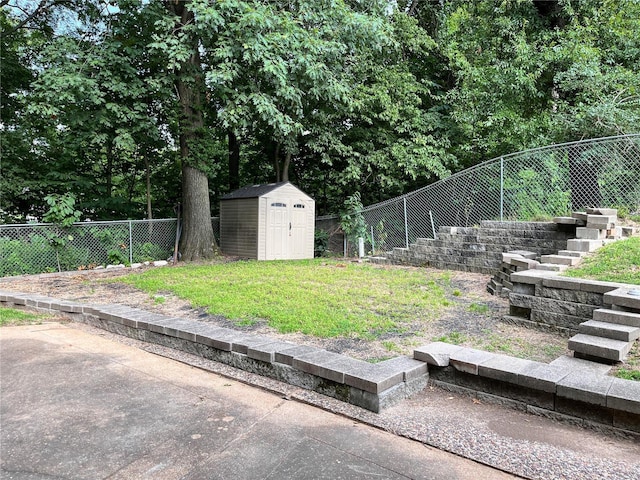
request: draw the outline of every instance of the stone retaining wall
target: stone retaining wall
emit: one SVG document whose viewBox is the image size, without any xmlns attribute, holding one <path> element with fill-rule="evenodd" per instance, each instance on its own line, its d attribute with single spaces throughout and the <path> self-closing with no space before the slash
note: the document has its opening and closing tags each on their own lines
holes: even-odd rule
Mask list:
<svg viewBox="0 0 640 480">
<path fill-rule="evenodd" d="M 567 248 L 567 240 L 575 237 L 575 225 L 560 225 L 550 222 L 516 222 L 482 221 L 479 227 L 440 227 L 435 239 L 420 238 L 408 248 L 396 248 L 386 254 L 386 261 L 395 264 L 405 264 L 480 273 L 492 275 L 501 270 L 502 253 L 514 250 L 527 250 L 540 255 L 552 254 Z M 382 259 L 371 259 L 376 262 Z"/>
<path fill-rule="evenodd" d="M 263 336 L 251 335 L 197 321 L 164 316 L 121 305 L 85 305 L 36 295 L 0 291 L 0 306 L 21 306 L 42 311 L 54 311 L 70 318 L 114 333 L 176 349 L 320 393 L 377 412 L 424 389 L 429 381 L 444 388 L 539 415 L 561 415 L 573 422 L 594 422 L 630 432 L 640 433 L 640 383 L 595 374 L 570 365 L 545 364 L 437 342 L 417 349 L 412 358 L 404 356 L 373 364 L 317 348 L 289 343 Z"/>
<path fill-rule="evenodd" d="M 562 277 L 553 272 L 530 270 L 523 272 L 516 272 L 511 275 L 511 281 L 513 288 L 509 296 L 510 313 L 502 319 L 507 322 L 544 329 L 548 329 L 570 333 L 577 333 L 579 324 L 593 319 L 593 311 L 599 308 L 610 308 L 604 301 L 604 294 L 625 286 L 624 284 L 566 277 Z"/>
<path fill-rule="evenodd" d="M 472 397 L 482 402 L 500 404 L 518 410 L 580 424 L 588 427 L 599 426 L 640 434 L 640 382 L 621 379 L 606 375 L 599 365 L 564 357 L 548 364 L 437 342 L 414 350 L 414 357 L 428 363 L 431 382 L 447 390 Z"/>
<path fill-rule="evenodd" d="M 373 364 L 314 347 L 297 345 L 264 336 L 252 335 L 198 321 L 164 316 L 121 305 L 86 305 L 35 295 L 0 291 L 0 306 L 23 306 L 42 311 L 54 311 L 69 318 L 118 334 L 183 351 L 310 390 L 377 412 L 423 389 L 428 384 L 428 369 L 425 363 L 406 356 L 396 358 Z"/>
</svg>

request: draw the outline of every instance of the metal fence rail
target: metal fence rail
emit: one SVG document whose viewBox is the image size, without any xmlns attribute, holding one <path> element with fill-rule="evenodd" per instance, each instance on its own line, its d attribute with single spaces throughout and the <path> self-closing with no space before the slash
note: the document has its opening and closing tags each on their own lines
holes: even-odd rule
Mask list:
<svg viewBox="0 0 640 480">
<path fill-rule="evenodd" d="M 473 226 L 484 220 L 533 220 L 562 215 L 591 206 L 616 207 L 623 213 L 640 212 L 640 133 L 556 145 L 515 153 L 488 161 L 405 195 L 366 207 L 363 212 L 367 226 L 366 250 L 370 252 L 384 252 L 396 247 L 406 247 L 418 238 L 433 238 L 440 226 Z M 323 217 L 323 222 L 328 222 L 331 217 Z"/>
<path fill-rule="evenodd" d="M 161 219 L 159 220 L 137 220 L 75 223 L 71 228 L 64 229 L 52 224 L 37 223 L 0 225 L 0 276 L 4 276 L 74 270 L 109 264 L 124 264 L 167 259 L 172 256 L 176 237 L 176 219 Z M 212 219 L 215 235 L 218 237 L 219 227 L 218 218 Z"/>
</svg>

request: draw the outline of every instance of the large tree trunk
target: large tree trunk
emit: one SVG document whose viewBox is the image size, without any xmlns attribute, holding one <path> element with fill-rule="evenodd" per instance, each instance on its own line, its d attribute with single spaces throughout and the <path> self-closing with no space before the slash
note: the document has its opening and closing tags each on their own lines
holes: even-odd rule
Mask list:
<svg viewBox="0 0 640 480">
<path fill-rule="evenodd" d="M 191 56 L 183 62 L 175 82 L 180 105 L 179 134 L 182 169 L 183 224 L 180 242 L 180 251 L 183 260 L 188 261 L 211 258 L 216 254 L 216 247 L 211 218 L 208 181 L 207 175 L 201 170 L 201 166 L 212 159 L 197 158 L 197 146 L 204 141 L 204 121 L 202 111 L 202 93 L 204 89 L 204 83 L 197 38 L 187 37 L 190 44 Z M 176 18 L 175 33 L 194 21 L 194 15 L 188 8 L 188 3 L 174 0 L 167 0 L 165 4 L 167 8 Z"/>
<path fill-rule="evenodd" d="M 205 173 L 187 165 L 183 165 L 182 169 L 183 201 L 183 224 L 180 245 L 180 251 L 183 260 L 194 260 L 210 258 L 215 255 L 215 240 L 212 226 L 208 185 L 208 179 Z M 189 217 L 187 212 L 191 212 Z"/>
<path fill-rule="evenodd" d="M 236 136 L 232 129 L 228 129 L 228 137 L 229 151 L 228 156 L 229 178 L 229 188 L 231 192 L 240 188 L 239 166 L 240 162 L 240 145 Z"/>
</svg>

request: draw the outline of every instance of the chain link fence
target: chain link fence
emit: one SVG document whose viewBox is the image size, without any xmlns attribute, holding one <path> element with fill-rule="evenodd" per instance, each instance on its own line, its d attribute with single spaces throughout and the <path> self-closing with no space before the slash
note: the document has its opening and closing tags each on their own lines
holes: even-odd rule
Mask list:
<svg viewBox="0 0 640 480">
<path fill-rule="evenodd" d="M 0 225 L 0 276 L 7 276 L 94 268 L 100 265 L 141 263 L 146 261 L 165 260 L 173 255 L 176 236 L 177 219 L 160 219 L 158 220 L 139 220 L 76 223 L 70 228 L 64 229 L 52 224 L 32 223 L 28 224 Z M 213 217 L 214 233 L 219 240 L 219 220 Z"/>
<path fill-rule="evenodd" d="M 546 219 L 555 216 L 567 215 L 574 211 L 594 206 L 619 208 L 621 215 L 640 212 L 640 133 L 550 146 L 508 155 L 488 161 L 405 195 L 366 207 L 363 212 L 367 226 L 366 251 L 374 254 L 391 250 L 395 247 L 407 247 L 418 238 L 434 238 L 439 226 L 471 226 L 479 224 L 481 220 L 503 220 L 526 221 Z M 337 222 L 337 216 L 322 217 L 322 223 Z"/>
</svg>

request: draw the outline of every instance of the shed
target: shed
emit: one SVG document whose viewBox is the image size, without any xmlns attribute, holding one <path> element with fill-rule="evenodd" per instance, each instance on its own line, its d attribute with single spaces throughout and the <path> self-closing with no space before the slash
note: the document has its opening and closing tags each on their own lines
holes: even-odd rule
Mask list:
<svg viewBox="0 0 640 480">
<path fill-rule="evenodd" d="M 312 198 L 287 181 L 269 184 L 247 186 L 221 197 L 220 208 L 220 246 L 223 253 L 261 260 L 292 259 L 314 258 L 315 203 Z"/>
</svg>

